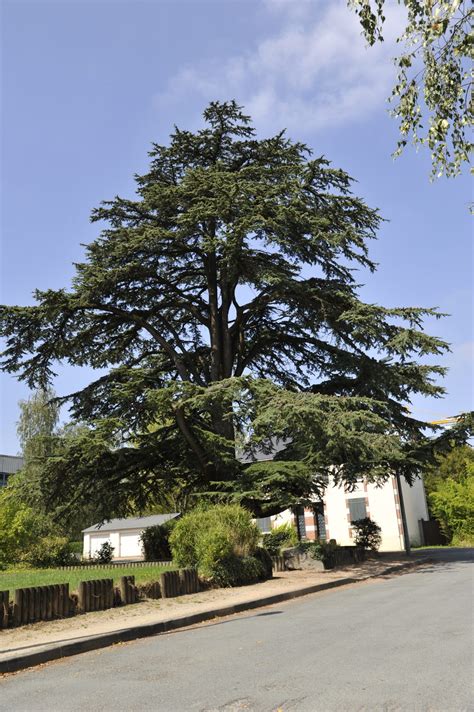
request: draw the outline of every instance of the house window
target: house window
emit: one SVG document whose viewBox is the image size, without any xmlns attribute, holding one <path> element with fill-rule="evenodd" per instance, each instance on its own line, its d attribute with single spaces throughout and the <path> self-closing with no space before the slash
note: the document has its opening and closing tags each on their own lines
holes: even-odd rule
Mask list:
<svg viewBox="0 0 474 712">
<path fill-rule="evenodd" d="M 294 513 L 296 520 L 297 531 L 299 540 L 306 539 L 305 510 L 303 506 L 297 506 L 294 511 Z"/>
<path fill-rule="evenodd" d="M 350 513 L 350 520 L 351 522 L 359 520 L 367 517 L 366 501 L 364 496 L 363 498 L 353 498 L 348 500 L 348 504 Z"/>
<path fill-rule="evenodd" d="M 6 473 L 0 472 L 0 487 L 5 486 L 7 485 L 8 479 L 8 473 Z"/>
<path fill-rule="evenodd" d="M 269 533 L 271 530 L 271 518 L 269 515 L 268 517 L 258 518 L 256 519 L 256 523 L 258 527 L 262 533 Z"/>
<path fill-rule="evenodd" d="M 326 541 L 326 531 L 324 513 L 324 506 L 322 502 L 319 502 L 314 505 L 314 514 L 316 529 L 317 538 L 322 541 Z"/>
</svg>

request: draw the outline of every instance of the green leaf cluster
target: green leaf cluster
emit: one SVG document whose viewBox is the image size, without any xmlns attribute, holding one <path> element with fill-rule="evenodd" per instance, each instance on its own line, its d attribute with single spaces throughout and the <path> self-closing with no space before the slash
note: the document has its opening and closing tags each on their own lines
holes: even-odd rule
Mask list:
<svg viewBox="0 0 474 712">
<path fill-rule="evenodd" d="M 474 43 L 472 29 L 474 14 L 472 3 L 465 0 L 403 0 L 403 4 L 407 12 L 406 26 L 398 41 L 403 47 L 401 54 L 395 59 L 398 75 L 390 100 L 393 105 L 392 115 L 399 120 L 400 137 L 395 155 L 399 155 L 410 139 L 415 146 L 427 146 L 430 151 L 432 162 L 432 177 L 455 176 L 460 173 L 463 165 L 469 161 L 472 148 L 471 133 L 473 117 L 472 86 L 472 66 Z M 365 37 L 371 45 L 378 41 L 383 41 L 386 0 L 349 0 L 349 4 L 358 14 Z"/>
</svg>

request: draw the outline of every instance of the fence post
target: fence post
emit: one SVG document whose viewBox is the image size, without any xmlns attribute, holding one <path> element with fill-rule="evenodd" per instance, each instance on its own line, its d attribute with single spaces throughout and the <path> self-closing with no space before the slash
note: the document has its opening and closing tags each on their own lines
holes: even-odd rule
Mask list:
<svg viewBox="0 0 474 712">
<path fill-rule="evenodd" d="M 122 604 L 126 604 L 129 602 L 128 599 L 128 577 L 123 575 L 120 579 L 119 585 Z"/>
<path fill-rule="evenodd" d="M 30 601 L 30 589 L 26 588 L 22 590 L 23 595 L 22 596 L 22 616 L 21 623 L 26 625 L 29 621 Z"/>
<path fill-rule="evenodd" d="M 13 621 L 14 626 L 18 626 L 22 623 L 23 607 L 23 589 L 16 589 L 14 593 Z"/>
<path fill-rule="evenodd" d="M 64 617 L 69 617 L 70 613 L 69 587 L 69 583 L 65 583 L 64 585 L 63 583 L 63 613 Z"/>
<path fill-rule="evenodd" d="M 28 618 L 28 623 L 34 622 L 35 616 L 35 587 L 31 587 L 27 589 L 29 594 Z"/>
<path fill-rule="evenodd" d="M 0 628 L 4 627 L 4 628 L 8 627 L 9 617 L 9 591 L 0 591 Z"/>
<path fill-rule="evenodd" d="M 46 620 L 50 621 L 53 616 L 53 590 L 52 586 L 48 586 L 46 590 Z"/>
</svg>

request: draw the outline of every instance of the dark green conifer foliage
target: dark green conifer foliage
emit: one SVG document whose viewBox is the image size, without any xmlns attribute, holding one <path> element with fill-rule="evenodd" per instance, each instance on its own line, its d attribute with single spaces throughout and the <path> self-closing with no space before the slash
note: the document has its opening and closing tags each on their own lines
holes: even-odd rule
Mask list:
<svg viewBox="0 0 474 712">
<path fill-rule="evenodd" d="M 439 395 L 443 391 L 432 380 L 443 368 L 419 364 L 420 357 L 444 352 L 447 344 L 422 332 L 422 319 L 437 312 L 418 308 L 386 308 L 359 301 L 355 268 L 374 269 L 366 248 L 381 223 L 380 215 L 351 193 L 352 179 L 322 157 L 314 158 L 307 147 L 280 134 L 268 139 L 257 139 L 249 119 L 235 102 L 213 103 L 204 111 L 205 128 L 194 133 L 175 128 L 168 146 L 153 145 L 149 173 L 137 177 L 137 199 L 114 198 L 93 211 L 91 219 L 104 227 L 99 237 L 86 248 L 86 260 L 78 266 L 71 290 L 36 292 L 37 307 L 3 307 L 1 314 L 2 331 L 7 340 L 3 366 L 33 387 L 45 386 L 54 374 L 55 361 L 107 370 L 106 374 L 69 397 L 73 417 L 94 427 L 78 433 L 64 454 L 50 463 L 48 478 L 51 499 L 67 506 L 92 499 L 103 507 L 103 513 L 136 511 L 183 477 L 193 491 L 240 501 L 262 516 L 320 493 L 332 465 L 337 478 L 350 485 L 363 474 L 372 479 L 387 477 L 390 467 L 399 467 L 410 480 L 433 449 L 422 435 L 423 424 L 410 417 L 404 406 L 413 394 Z M 252 462 L 255 452 L 270 454 L 276 441 L 282 448 L 273 462 Z"/>
</svg>

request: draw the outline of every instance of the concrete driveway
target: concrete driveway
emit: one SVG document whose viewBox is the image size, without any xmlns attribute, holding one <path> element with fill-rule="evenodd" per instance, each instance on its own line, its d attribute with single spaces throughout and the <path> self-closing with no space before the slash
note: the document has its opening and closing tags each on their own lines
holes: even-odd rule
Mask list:
<svg viewBox="0 0 474 712">
<path fill-rule="evenodd" d="M 312 712 L 382 710 L 386 712 L 427 710 L 444 712 L 472 710 L 472 636 L 473 550 L 435 551 L 436 562 L 415 571 L 308 597 L 248 614 L 243 614 L 208 625 L 85 654 L 36 669 L 4 677 L 0 682 L 0 710 L 97 711 L 122 710 L 141 712 L 151 710 L 177 712 L 297 711 Z"/>
</svg>

